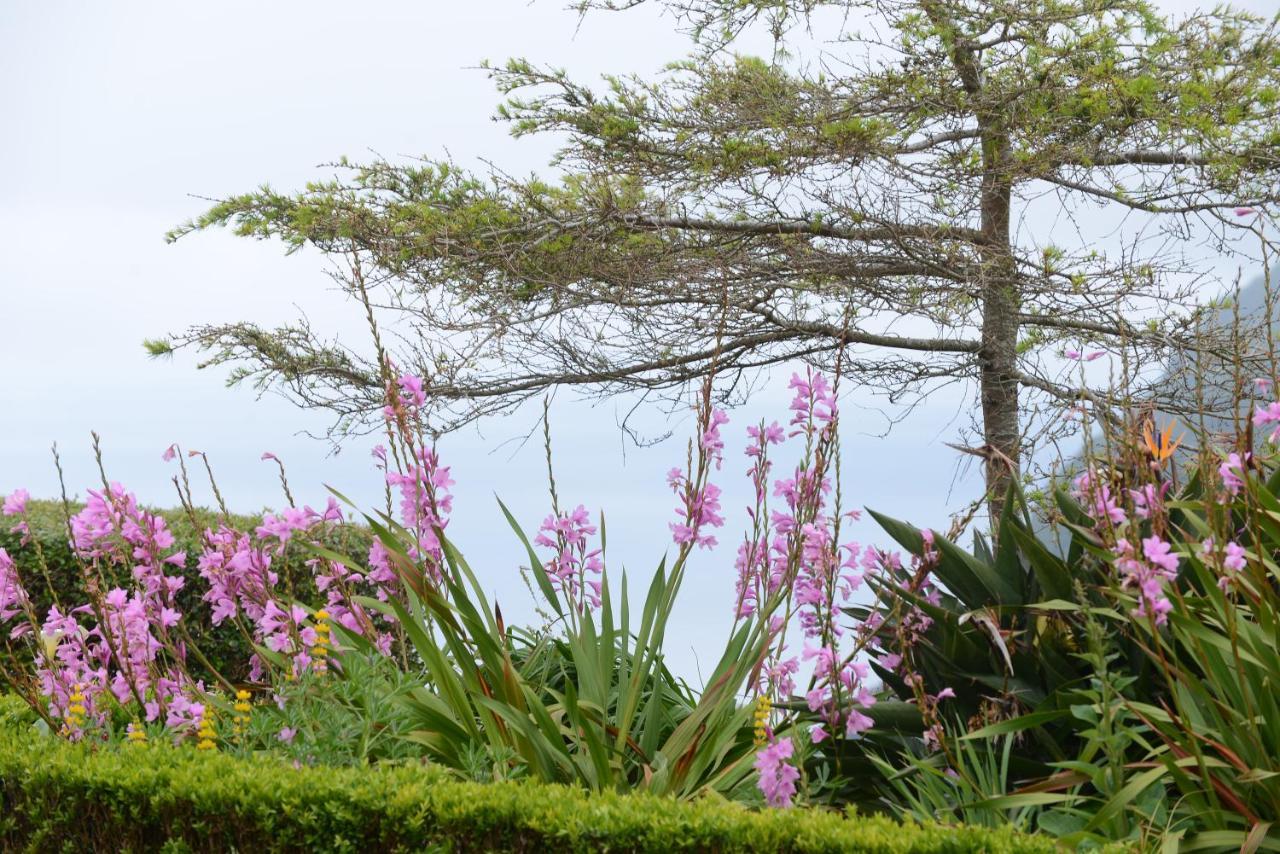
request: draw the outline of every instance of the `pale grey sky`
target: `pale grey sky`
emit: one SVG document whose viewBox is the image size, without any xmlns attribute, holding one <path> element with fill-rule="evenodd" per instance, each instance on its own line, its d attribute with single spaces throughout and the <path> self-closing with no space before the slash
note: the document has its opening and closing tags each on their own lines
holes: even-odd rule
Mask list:
<svg viewBox="0 0 1280 854">
<path fill-rule="evenodd" d="M 240 319 L 269 323 L 293 318 L 301 306 L 319 329 L 360 338 L 358 316 L 328 289 L 321 260 L 313 253 L 284 257 L 279 247 L 212 233 L 165 245 L 164 232 L 205 207 L 195 196 L 218 197 L 266 183 L 287 190 L 322 175 L 316 165 L 340 157 L 438 155 L 446 151 L 465 164 L 490 159 L 512 173 L 543 171 L 554 146 L 550 139 L 513 141 L 490 117 L 498 99 L 477 63 L 519 55 L 561 66 L 586 79 L 604 72 L 652 72 L 688 52 L 687 42 L 655 8 L 579 20 L 559 2 L 400 0 L 183 3 L 99 2 L 0 2 L 0 157 L 10 173 L 0 193 L 0 351 L 5 378 L 0 416 L 0 494 L 22 485 L 39 497 L 57 492 L 48 446 L 59 442 L 73 493 L 97 483 L 87 433 L 101 432 L 110 474 L 151 504 L 172 505 L 171 469 L 159 457 L 171 441 L 208 452 L 234 509 L 249 510 L 281 503 L 273 468 L 258 459 L 268 449 L 286 461 L 298 499 L 322 503 L 324 482 L 373 505 L 382 489 L 368 461 L 369 442 L 355 441 L 336 458 L 300 431 L 324 429 L 325 416 L 299 411 L 278 398 L 222 388 L 224 372 L 197 372 L 190 354 L 159 363 L 144 356 L 141 340 L 197 322 Z M 561 500 L 605 509 L 610 519 L 610 564 L 648 573 L 662 555 L 672 510 L 662 473 L 683 458 L 683 439 L 644 449 L 626 448 L 614 423 L 626 403 L 594 405 L 562 401 L 553 419 Z M 974 472 L 944 445 L 965 421 L 963 395 L 946 391 L 883 439 L 884 417 L 855 395 L 845 404 L 845 500 L 936 527 L 975 490 Z M 492 500 L 498 492 L 531 530 L 547 511 L 541 447 L 503 443 L 530 430 L 538 415 L 530 410 L 445 439 L 440 447 L 458 482 L 453 536 L 512 615 L 526 597 L 514 570 L 522 555 Z M 681 672 L 693 674 L 691 646 L 710 656 L 729 625 L 735 523 L 743 519 L 742 428 L 760 417 L 784 416 L 786 372 L 775 373 L 771 391 L 733 415 L 723 481 L 730 518 L 720 550 L 697 558 L 670 649 Z M 1251 0 L 1245 8 L 1273 12 L 1274 0 Z M 1165 10 L 1186 10 L 1194 3 L 1165 1 Z M 868 522 L 854 536 L 877 536 Z"/>
</svg>

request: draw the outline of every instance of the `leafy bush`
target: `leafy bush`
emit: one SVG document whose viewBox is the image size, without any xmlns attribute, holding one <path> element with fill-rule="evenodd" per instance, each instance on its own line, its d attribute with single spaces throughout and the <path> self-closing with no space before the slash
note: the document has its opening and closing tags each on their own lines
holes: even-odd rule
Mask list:
<svg viewBox="0 0 1280 854">
<path fill-rule="evenodd" d="M 1071 843 L 1117 840 L 1180 843 L 1188 850 L 1280 849 L 1280 710 L 1276 690 L 1280 677 L 1280 472 L 1271 443 L 1255 443 L 1250 430 L 1233 437 L 1206 437 L 1196 458 L 1176 467 L 1168 431 L 1161 437 L 1132 428 L 1113 457 L 1095 456 L 1081 475 L 1054 496 L 1056 529 L 1069 534 L 1063 550 L 1048 549 L 1016 515 L 1021 498 L 1010 498 L 994 553 L 979 541 L 973 553 L 893 520 L 880 520 L 916 557 L 912 572 L 900 572 L 876 606 L 884 627 L 879 639 L 903 660 L 880 671 L 899 697 L 918 700 L 925 735 L 941 752 L 920 752 L 920 741 L 904 737 L 878 745 L 897 761 L 875 760 L 890 788 L 885 797 L 900 814 L 974 822 L 1000 811 L 1020 826 L 1040 827 Z M 952 686 L 963 715 L 944 719 L 930 701 L 943 685 Z M 928 601 L 910 585 L 938 577 L 948 590 Z M 1280 404 L 1271 404 L 1253 416 L 1258 426 L 1280 422 Z M 904 645 L 905 613 L 928 617 Z M 957 780 L 940 779 L 943 761 Z"/>
<path fill-rule="evenodd" d="M 214 625 L 210 619 L 212 605 L 203 599 L 204 587 L 198 575 L 198 561 L 203 549 L 202 532 L 225 521 L 234 529 L 250 531 L 261 522 L 261 517 L 218 513 L 195 507 L 188 509 L 151 510 L 164 521 L 175 538 L 174 550 L 187 556 L 178 573 L 186 582 L 175 596 L 178 609 L 189 618 L 185 622 L 213 669 L 235 682 L 244 681 L 253 650 L 247 639 L 230 624 Z M 0 547 L 44 581 L 36 566 L 41 557 L 48 573 L 48 583 L 31 584 L 28 591 L 37 614 L 46 614 L 55 601 L 78 604 L 87 600 L 82 561 L 76 557 L 68 533 L 68 517 L 84 510 L 84 503 L 72 502 L 67 508 L 57 501 L 28 499 L 25 516 L 30 534 L 10 529 L 12 524 L 0 524 Z M 368 550 L 369 534 L 351 525 L 330 545 L 362 559 Z M 314 600 L 317 593 L 312 575 L 296 562 L 286 564 L 292 576 L 288 583 L 302 599 Z M 192 662 L 198 675 L 209 680 L 213 674 L 198 662 Z"/>
<path fill-rule="evenodd" d="M 884 852 L 1051 852 L 1051 841 L 998 830 L 905 825 L 883 817 L 844 816 L 828 811 L 754 812 L 716 799 L 682 802 L 645 795 L 587 794 L 577 788 L 526 783 L 482 784 L 461 782 L 432 767 L 387 763 L 359 769 L 294 767 L 269 755 L 241 758 L 157 744 L 110 749 L 39 736 L 32 729 L 33 713 L 7 697 L 0 705 L 0 844 L 6 850 L 330 851 L 513 850 Z"/>
</svg>

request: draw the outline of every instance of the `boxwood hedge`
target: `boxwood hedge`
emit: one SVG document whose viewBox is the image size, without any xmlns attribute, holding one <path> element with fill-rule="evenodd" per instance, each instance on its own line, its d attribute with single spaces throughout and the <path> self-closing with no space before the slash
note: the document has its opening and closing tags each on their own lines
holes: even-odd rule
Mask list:
<svg viewBox="0 0 1280 854">
<path fill-rule="evenodd" d="M 434 768 L 413 763 L 360 768 L 296 767 L 268 755 L 247 759 L 158 744 L 119 747 L 69 743 L 34 731 L 31 715 L 12 698 L 1 698 L 0 711 L 0 849 L 7 851 L 195 851 L 591 851 L 966 852 L 1048 852 L 1055 849 L 1050 839 L 991 829 L 905 825 L 883 817 L 864 817 L 817 810 L 755 811 L 720 800 L 677 802 L 640 794 L 592 794 L 566 787 L 511 783 L 483 784 L 459 781 Z"/>
</svg>

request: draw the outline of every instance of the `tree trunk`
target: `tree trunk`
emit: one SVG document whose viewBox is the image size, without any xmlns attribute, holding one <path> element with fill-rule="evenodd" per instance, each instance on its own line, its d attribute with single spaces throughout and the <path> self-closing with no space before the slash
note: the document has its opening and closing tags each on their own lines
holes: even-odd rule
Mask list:
<svg viewBox="0 0 1280 854">
<path fill-rule="evenodd" d="M 980 390 L 986 458 L 985 471 L 987 492 L 993 533 L 1010 483 L 1018 474 L 1021 439 L 1016 366 L 1020 303 L 1017 276 L 1010 244 L 1011 186 L 1002 169 L 1009 150 L 1007 138 L 984 139 L 984 157 L 986 164 L 981 200 L 982 230 L 987 243 L 983 250 L 982 278 L 980 285 L 982 316 L 980 363 Z"/>
</svg>

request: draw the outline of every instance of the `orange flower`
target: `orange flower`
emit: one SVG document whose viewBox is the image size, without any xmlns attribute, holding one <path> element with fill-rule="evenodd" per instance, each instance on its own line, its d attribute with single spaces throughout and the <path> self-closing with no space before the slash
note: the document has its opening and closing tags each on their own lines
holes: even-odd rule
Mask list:
<svg viewBox="0 0 1280 854">
<path fill-rule="evenodd" d="M 1172 456 L 1185 437 L 1185 432 L 1176 440 L 1172 439 L 1174 424 L 1171 420 L 1159 435 L 1153 433 L 1152 423 L 1148 422 L 1144 428 L 1144 442 L 1147 450 L 1155 461 L 1162 464 Z"/>
</svg>

